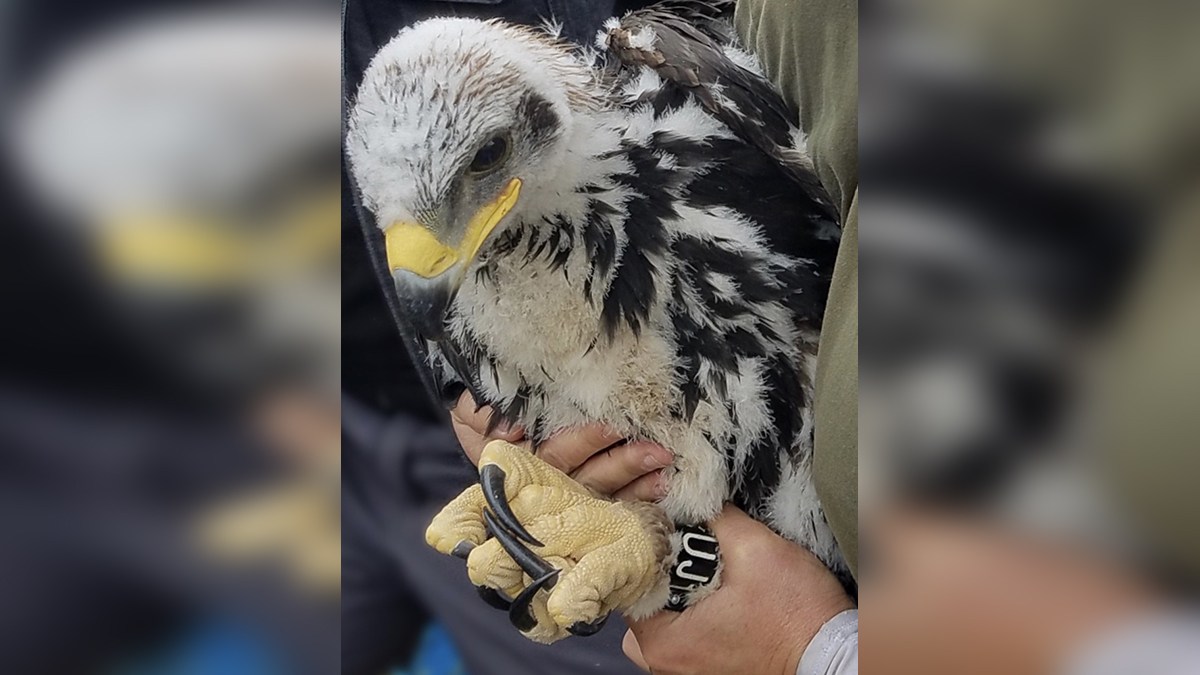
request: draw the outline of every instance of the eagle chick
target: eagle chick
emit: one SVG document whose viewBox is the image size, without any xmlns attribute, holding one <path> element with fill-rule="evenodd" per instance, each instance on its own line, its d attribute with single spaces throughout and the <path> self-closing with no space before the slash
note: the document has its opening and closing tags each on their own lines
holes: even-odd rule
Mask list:
<svg viewBox="0 0 1200 675">
<path fill-rule="evenodd" d="M 403 320 L 419 335 L 422 365 L 447 397 L 465 388 L 500 421 L 523 426 L 534 445 L 565 428 L 600 422 L 628 439 L 649 440 L 672 450 L 676 460 L 663 472 L 669 488 L 657 507 L 635 507 L 633 516 L 581 502 L 570 484 L 532 456 L 489 446 L 495 461 L 482 461 L 484 483 L 469 490 L 431 525 L 430 543 L 468 557 L 473 580 L 491 587 L 490 600 L 506 606 L 518 594 L 514 623 L 542 642 L 591 631 L 582 615 L 600 621 L 613 608 L 638 617 L 693 602 L 716 586 L 679 567 L 726 500 L 812 552 L 845 580 L 850 578 L 813 486 L 811 397 L 816 348 L 839 232 L 834 209 L 795 142 L 794 116 L 748 54 L 730 43 L 731 32 L 720 16 L 732 2 L 669 1 L 610 22 L 598 38 L 599 53 L 579 51 L 546 32 L 496 21 L 433 19 L 403 30 L 372 60 L 350 110 L 346 149 L 363 204 L 379 225 Z M 566 550 L 535 538 L 534 527 L 547 539 L 584 512 L 599 533 L 617 520 L 638 530 L 654 554 L 588 562 L 598 547 L 585 536 Z M 631 580 L 625 588 L 596 580 L 590 609 L 561 626 L 547 618 L 545 590 L 577 564 L 595 575 Z M 498 565 L 508 571 L 492 575 L 481 567 Z"/>
</svg>

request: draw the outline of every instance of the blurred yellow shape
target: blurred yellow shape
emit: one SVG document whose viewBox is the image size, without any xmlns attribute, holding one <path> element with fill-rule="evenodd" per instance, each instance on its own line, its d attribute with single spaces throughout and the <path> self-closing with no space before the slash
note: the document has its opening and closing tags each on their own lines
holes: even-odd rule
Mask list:
<svg viewBox="0 0 1200 675">
<path fill-rule="evenodd" d="M 108 270 L 119 278 L 147 281 L 162 281 L 207 285 L 224 282 L 239 276 L 245 263 L 242 242 L 232 233 L 196 220 L 178 217 L 144 215 L 130 218 L 103 229 L 99 244 L 102 261 Z"/>
<path fill-rule="evenodd" d="M 263 489 L 221 504 L 201 517 L 197 534 L 202 547 L 217 559 L 233 564 L 245 565 L 269 561 L 279 561 L 299 586 L 314 593 L 336 594 L 340 591 L 341 573 L 340 504 L 338 492 L 322 481 L 304 480 Z"/>
<path fill-rule="evenodd" d="M 101 228 L 98 250 L 102 264 L 116 278 L 127 281 L 194 286 L 210 286 L 244 283 L 259 276 L 301 272 L 315 267 L 327 260 L 335 260 L 340 247 L 340 192 L 325 190 L 313 197 L 295 200 L 278 218 L 256 223 L 207 216 L 199 213 L 136 212 L 109 219 Z"/>
</svg>

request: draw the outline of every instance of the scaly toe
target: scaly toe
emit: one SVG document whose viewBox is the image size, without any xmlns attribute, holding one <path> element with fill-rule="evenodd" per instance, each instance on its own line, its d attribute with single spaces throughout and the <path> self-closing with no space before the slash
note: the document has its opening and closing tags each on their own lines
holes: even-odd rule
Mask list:
<svg viewBox="0 0 1200 675">
<path fill-rule="evenodd" d="M 473 485 L 458 496 L 439 512 L 430 523 L 425 534 L 427 544 L 444 554 L 453 554 L 457 550 L 461 552 L 464 543 L 473 545 L 482 543 L 486 537 L 481 513 L 485 501 L 480 486 Z"/>
<path fill-rule="evenodd" d="M 509 589 L 522 586 L 523 571 L 506 552 L 496 539 L 491 539 L 471 550 L 467 560 L 467 569 L 470 580 L 477 586 L 487 586 L 498 589 Z"/>
<path fill-rule="evenodd" d="M 600 600 L 594 589 L 589 589 L 594 597 L 588 598 L 559 593 L 552 593 L 547 603 L 547 609 L 554 622 L 561 627 L 568 628 L 597 621 L 606 616 L 608 612 L 603 610 Z"/>
</svg>

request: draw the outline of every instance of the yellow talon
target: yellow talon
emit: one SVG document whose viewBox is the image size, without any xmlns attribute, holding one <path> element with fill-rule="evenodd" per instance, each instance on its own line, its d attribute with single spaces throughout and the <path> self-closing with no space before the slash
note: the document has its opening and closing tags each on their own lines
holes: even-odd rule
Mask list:
<svg viewBox="0 0 1200 675">
<path fill-rule="evenodd" d="M 537 592 L 529 608 L 538 625 L 525 634 L 534 641 L 550 643 L 568 636 L 567 628 L 580 623 L 592 623 L 612 611 L 624 611 L 666 580 L 664 563 L 670 554 L 669 535 L 672 527 L 659 507 L 648 504 L 611 501 L 600 497 L 524 449 L 500 440 L 487 444 L 480 458 L 480 469 L 493 465 L 502 471 L 502 490 L 496 498 L 502 499 L 522 530 L 541 545 L 527 544 L 530 551 L 560 571 L 556 585 L 547 592 Z M 486 488 L 475 484 L 436 515 L 427 532 L 427 542 L 442 553 L 450 553 L 462 540 L 477 544 L 468 557 L 468 573 L 473 583 L 505 591 L 512 598 L 533 581 L 496 538 L 486 540 L 482 515 L 487 503 Z"/>
</svg>

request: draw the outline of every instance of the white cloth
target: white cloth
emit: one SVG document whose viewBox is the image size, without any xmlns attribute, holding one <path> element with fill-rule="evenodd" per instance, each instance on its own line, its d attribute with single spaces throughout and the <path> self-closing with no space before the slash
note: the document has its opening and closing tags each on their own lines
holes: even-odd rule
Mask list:
<svg viewBox="0 0 1200 675">
<path fill-rule="evenodd" d="M 797 671 L 797 675 L 858 675 L 858 609 L 844 611 L 827 621 L 810 642 L 801 659 Z"/>
<path fill-rule="evenodd" d="M 1070 662 L 1064 671 L 1065 675 L 1194 675 L 1200 672 L 1200 612 L 1171 611 L 1143 617 L 1123 624 L 1091 640 Z"/>
</svg>

